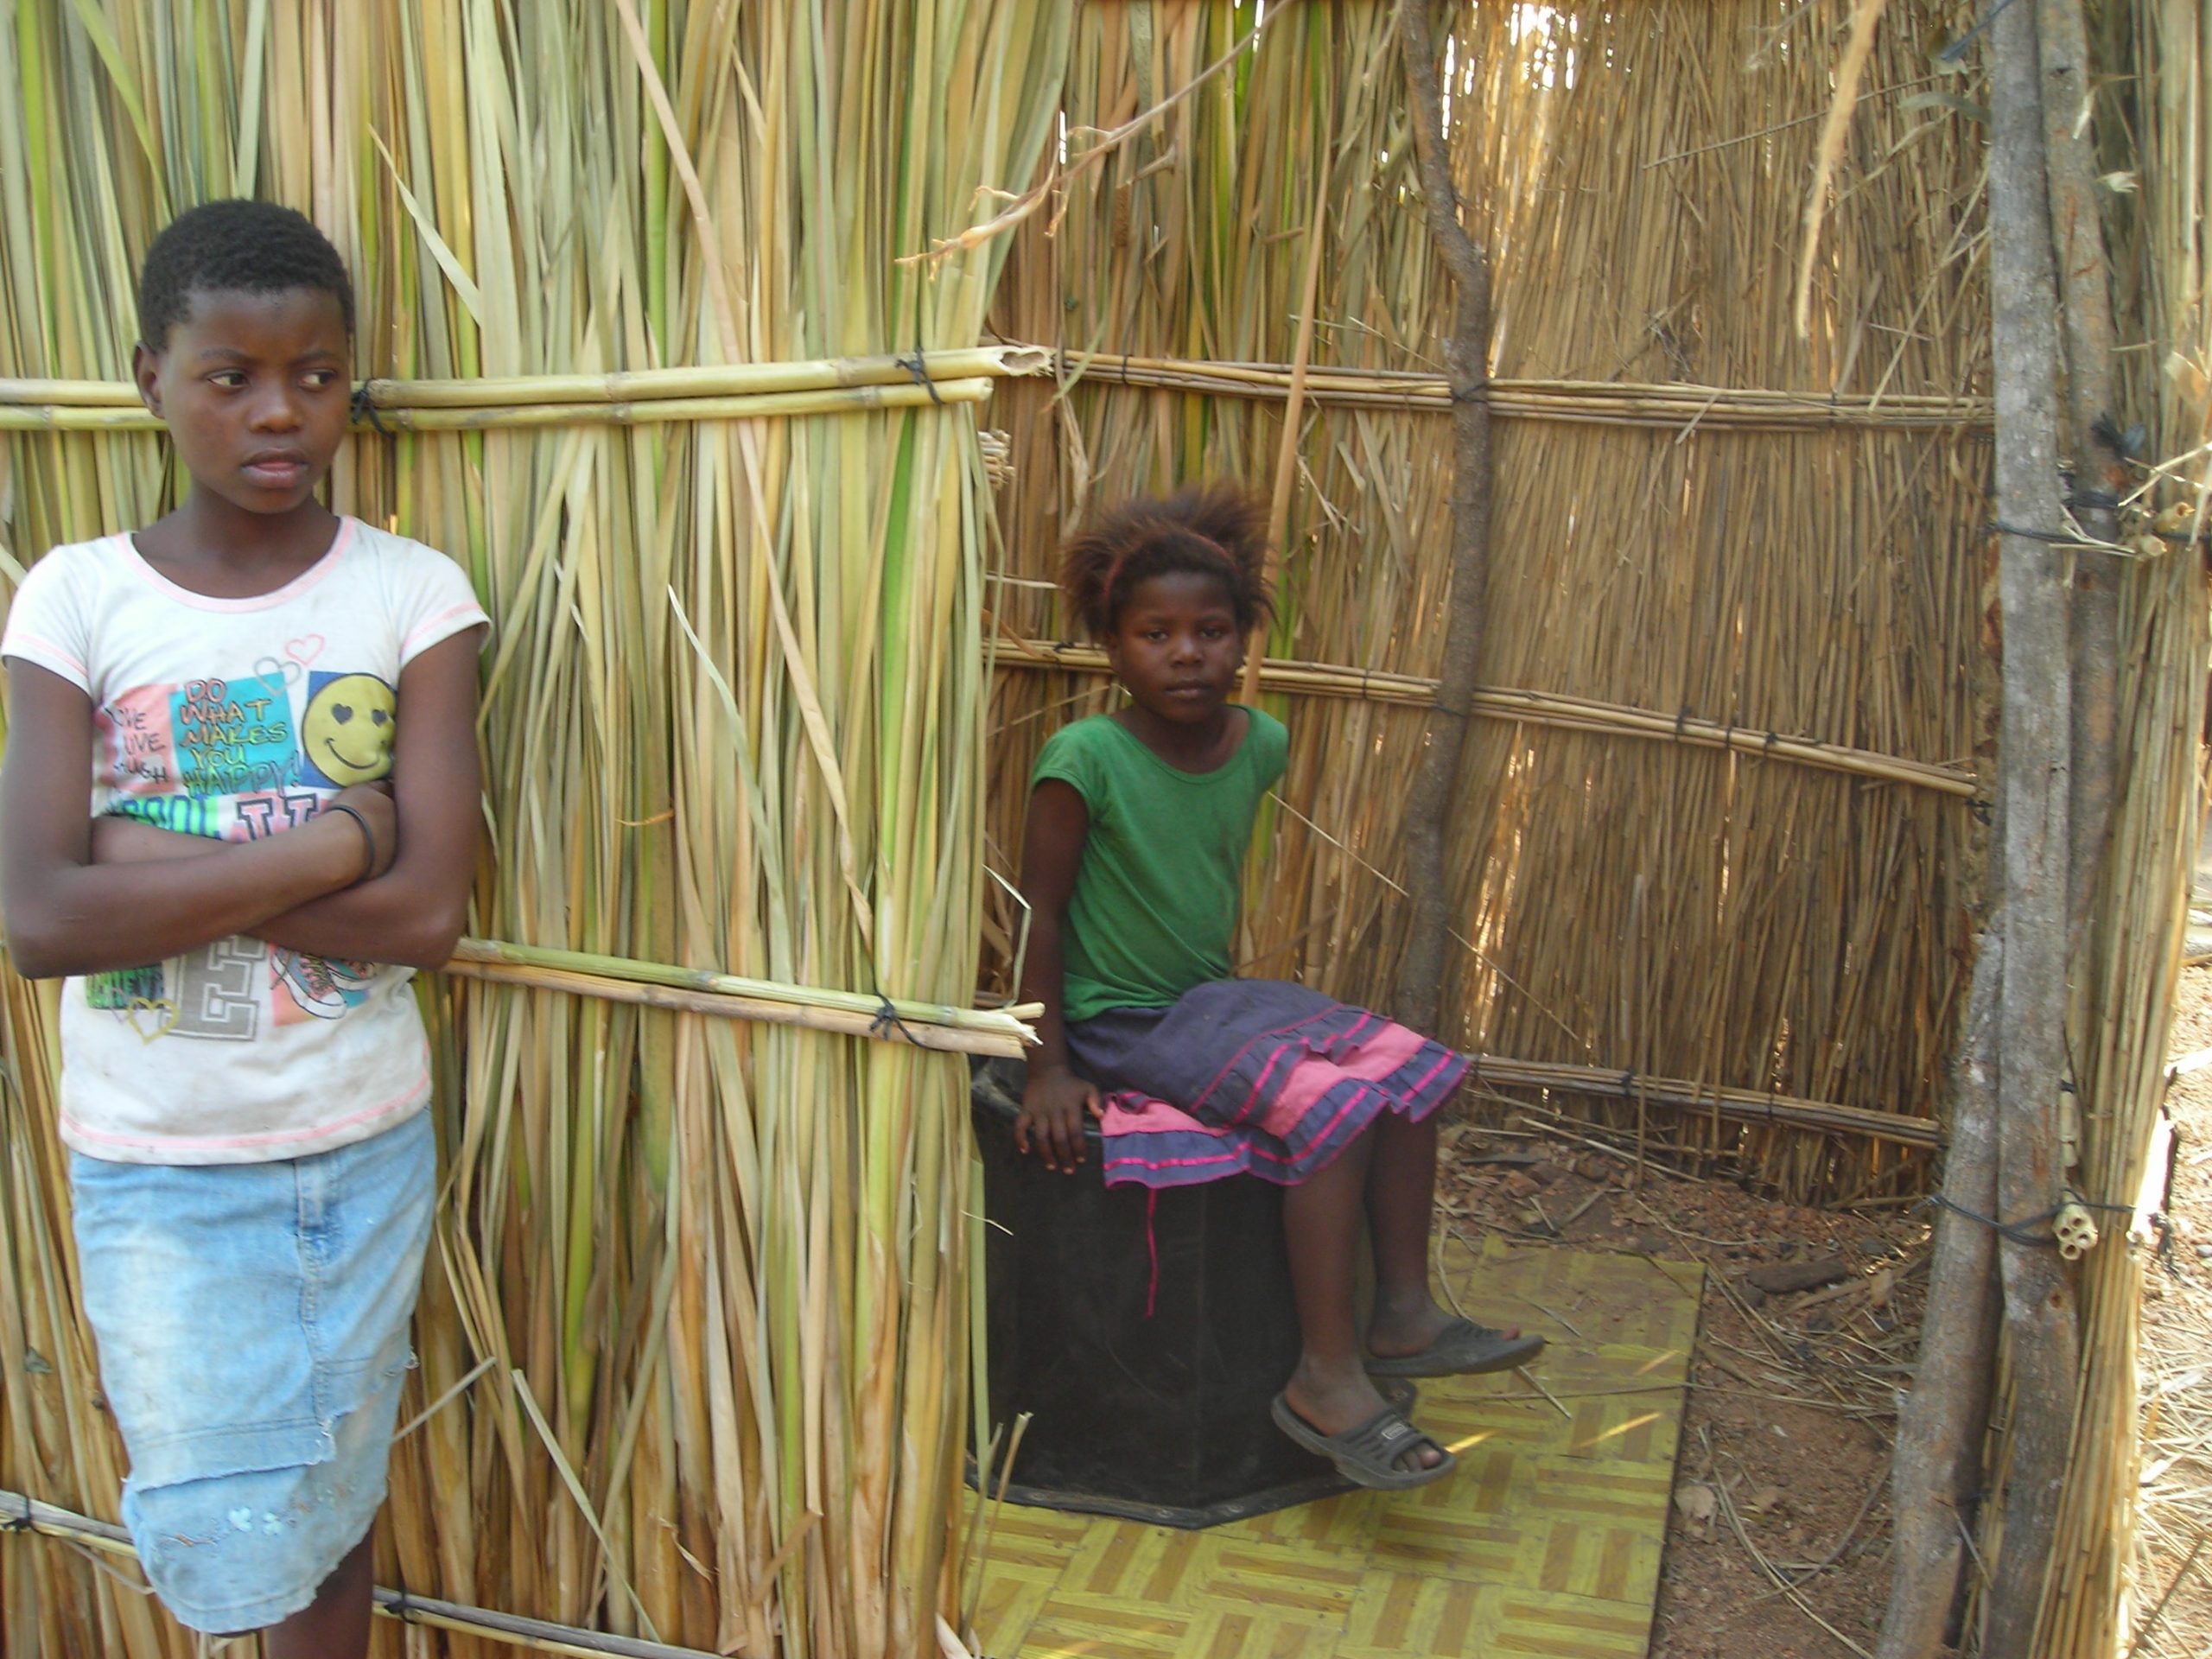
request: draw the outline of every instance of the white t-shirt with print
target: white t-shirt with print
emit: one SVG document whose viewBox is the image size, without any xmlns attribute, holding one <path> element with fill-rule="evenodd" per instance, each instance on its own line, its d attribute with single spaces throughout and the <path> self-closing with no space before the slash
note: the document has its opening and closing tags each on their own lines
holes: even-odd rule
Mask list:
<svg viewBox="0 0 2212 1659">
<path fill-rule="evenodd" d="M 245 600 L 207 597 L 167 581 L 121 536 L 57 547 L 34 565 L 10 607 L 0 655 L 37 664 L 86 691 L 94 705 L 91 813 L 121 813 L 166 829 L 230 841 L 251 841 L 306 823 L 338 790 L 390 773 L 400 671 L 423 650 L 487 620 L 461 569 L 435 550 L 346 518 L 324 556 L 282 589 Z M 423 1109 L 429 1095 L 427 1046 L 405 968 L 315 957 L 238 935 L 144 967 L 68 978 L 63 993 L 60 1137 L 77 1152 L 112 1161 L 188 1165 L 257 1162 L 308 1155 L 370 1137 Z"/>
</svg>

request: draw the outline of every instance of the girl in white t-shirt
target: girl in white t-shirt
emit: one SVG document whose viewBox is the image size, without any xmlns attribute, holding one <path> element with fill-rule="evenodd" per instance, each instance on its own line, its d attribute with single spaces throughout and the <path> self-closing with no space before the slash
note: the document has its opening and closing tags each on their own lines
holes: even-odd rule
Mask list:
<svg viewBox="0 0 2212 1659">
<path fill-rule="evenodd" d="M 142 531 L 53 549 L 20 585 L 0 641 L 10 699 L 0 795 L 0 892 L 13 965 L 28 976 L 64 976 L 60 1135 L 69 1147 L 81 1296 L 99 1345 L 103 1389 L 130 1454 L 122 1510 L 156 1592 L 184 1624 L 213 1633 L 265 1629 L 271 1659 L 365 1653 L 372 1587 L 367 1529 L 379 1503 L 435 1182 L 427 1053 L 410 970 L 442 965 L 462 928 L 477 850 L 476 653 L 486 620 L 461 570 L 437 551 L 333 513 L 315 493 L 348 429 L 353 294 L 339 255 L 302 215 L 262 202 L 220 201 L 184 213 L 151 246 L 142 276 L 134 377 L 191 481 L 177 509 Z"/>
</svg>

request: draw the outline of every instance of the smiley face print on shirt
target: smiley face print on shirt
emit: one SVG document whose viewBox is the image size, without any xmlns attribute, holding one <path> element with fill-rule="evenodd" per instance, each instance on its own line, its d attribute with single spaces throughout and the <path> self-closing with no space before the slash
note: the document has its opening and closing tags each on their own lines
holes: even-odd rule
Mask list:
<svg viewBox="0 0 2212 1659">
<path fill-rule="evenodd" d="M 303 782 L 325 784 L 341 789 L 385 778 L 391 771 L 393 739 L 396 732 L 396 696 L 392 686 L 367 673 L 318 674 L 309 675 L 308 698 L 301 721 L 300 741 Z"/>
</svg>

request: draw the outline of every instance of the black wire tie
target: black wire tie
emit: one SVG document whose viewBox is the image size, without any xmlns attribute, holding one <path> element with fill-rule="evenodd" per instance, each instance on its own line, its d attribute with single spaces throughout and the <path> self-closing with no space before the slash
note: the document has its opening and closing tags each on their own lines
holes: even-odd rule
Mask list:
<svg viewBox="0 0 2212 1659">
<path fill-rule="evenodd" d="M 1929 1193 L 1915 1209 L 1939 1207 L 1989 1227 L 2010 1241 L 2024 1245 L 2056 1247 L 2056 1237 L 2028 1230 L 2056 1219 L 2069 1205 L 2103 1212 L 2132 1214 L 2134 1206 L 2088 1199 L 2070 1187 L 2065 1190 L 2065 1202 L 2035 1215 L 2007 1223 L 1958 1204 L 1940 1193 Z"/>
<path fill-rule="evenodd" d="M 897 365 L 906 370 L 915 383 L 927 391 L 932 404 L 943 407 L 944 401 L 927 372 L 922 346 L 918 339 L 912 359 L 900 358 L 895 359 Z"/>
<path fill-rule="evenodd" d="M 383 423 L 378 407 L 372 400 L 370 394 L 371 382 L 365 380 L 354 390 L 350 401 L 350 416 L 355 422 L 365 422 L 379 435 L 391 435 L 391 430 Z"/>
<path fill-rule="evenodd" d="M 920 1040 L 900 1018 L 894 1005 L 887 996 L 879 991 L 879 1005 L 868 1031 L 870 1036 L 887 1039 L 893 1030 L 915 1046 L 922 1046 Z"/>
</svg>

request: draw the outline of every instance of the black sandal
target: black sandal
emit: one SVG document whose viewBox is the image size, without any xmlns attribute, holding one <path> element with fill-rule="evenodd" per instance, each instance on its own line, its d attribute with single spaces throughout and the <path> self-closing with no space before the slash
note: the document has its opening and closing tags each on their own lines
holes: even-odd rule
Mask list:
<svg viewBox="0 0 2212 1659">
<path fill-rule="evenodd" d="M 1421 1377 L 1478 1374 L 1510 1369 L 1527 1363 L 1543 1350 L 1546 1338 L 1536 1335 L 1505 1336 L 1503 1332 L 1465 1319 L 1454 1319 L 1419 1353 L 1403 1356 L 1368 1356 L 1364 1367 L 1370 1376 Z"/>
<path fill-rule="evenodd" d="M 1448 1449 L 1411 1423 L 1398 1406 L 1391 1404 L 1360 1426 L 1333 1436 L 1325 1435 L 1289 1407 L 1286 1395 L 1277 1394 L 1271 1405 L 1271 1414 L 1277 1426 L 1300 1446 L 1330 1460 L 1340 1476 L 1363 1488 L 1389 1491 L 1411 1490 L 1445 1478 L 1455 1471 L 1457 1459 Z M 1406 1454 L 1432 1448 L 1440 1457 L 1433 1465 L 1403 1467 L 1400 1461 Z"/>
</svg>

